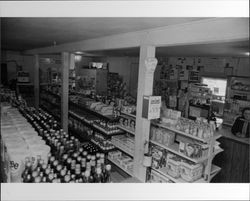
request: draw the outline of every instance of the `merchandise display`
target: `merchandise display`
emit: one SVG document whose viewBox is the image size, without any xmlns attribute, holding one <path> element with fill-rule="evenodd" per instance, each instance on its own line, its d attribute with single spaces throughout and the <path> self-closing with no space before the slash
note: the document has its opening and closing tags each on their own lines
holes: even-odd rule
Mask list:
<svg viewBox="0 0 250 201">
<path fill-rule="evenodd" d="M 151 121 L 150 138 L 151 146 L 150 152 L 152 155 L 152 160 L 151 171 L 153 170 L 165 177 L 173 182 L 197 182 L 201 183 L 205 182 L 209 182 L 214 175 L 209 172 L 206 167 L 213 166 L 210 162 L 205 162 L 212 160 L 214 156 L 223 151 L 219 146 L 219 143 L 216 141 L 220 136 L 214 134 L 215 128 L 214 122 L 207 123 L 207 120 L 201 118 L 195 121 L 187 118 L 181 117 L 181 112 L 170 109 L 165 109 L 163 112 L 163 116 L 160 121 Z M 217 169 L 216 175 L 220 169 Z M 152 176 L 148 178 L 155 177 Z"/>
<path fill-rule="evenodd" d="M 111 166 L 105 163 L 105 155 L 97 148 L 89 143 L 81 144 L 77 138 L 70 136 L 60 128 L 59 124 L 52 118 L 52 116 L 40 109 L 38 110 L 27 107 L 20 101 L 14 101 L 19 108 L 9 109 L 2 114 L 1 130 L 3 126 L 8 130 L 2 130 L 4 140 L 0 142 L 6 147 L 7 152 L 3 152 L 6 166 L 7 174 L 9 177 L 9 182 L 19 182 L 32 183 L 49 182 L 56 183 L 60 182 L 69 183 L 67 182 L 76 183 L 97 183 L 110 182 L 110 176 Z"/>
<path fill-rule="evenodd" d="M 204 182 L 203 180 L 199 180 L 202 176 L 204 173 L 204 168 L 202 164 L 196 164 L 182 158 L 170 152 L 168 152 L 161 148 L 157 146 L 153 146 L 152 149 L 152 155 L 153 159 L 152 166 L 152 171 L 160 172 L 161 175 L 166 175 L 165 179 L 167 180 L 171 180 L 173 182 Z"/>
<path fill-rule="evenodd" d="M 133 159 L 129 156 L 119 151 L 112 151 L 108 153 L 108 157 L 109 161 L 110 161 L 114 164 L 119 167 L 127 173 L 132 176 L 133 176 Z"/>
<path fill-rule="evenodd" d="M 116 135 L 118 136 L 113 136 L 111 140 L 111 141 L 113 145 L 131 156 L 135 155 L 134 154 L 135 146 L 134 142 L 134 138 L 128 135 L 127 136 L 125 135 Z"/>
<path fill-rule="evenodd" d="M 106 151 L 113 150 L 115 147 L 111 141 L 107 139 L 104 139 L 106 138 L 102 135 L 97 133 L 92 137 L 91 142 L 92 142 L 98 146 L 99 147 L 101 148 L 99 149 Z"/>
<path fill-rule="evenodd" d="M 120 124 L 119 124 L 121 129 L 124 129 L 125 131 L 129 131 L 133 133 L 135 132 L 135 119 L 127 117 L 128 116 L 121 116 L 119 120 Z"/>
</svg>

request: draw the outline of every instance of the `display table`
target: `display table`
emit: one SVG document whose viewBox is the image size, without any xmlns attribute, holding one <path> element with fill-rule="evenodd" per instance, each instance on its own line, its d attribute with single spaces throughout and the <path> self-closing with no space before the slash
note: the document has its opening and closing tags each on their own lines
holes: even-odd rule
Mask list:
<svg viewBox="0 0 250 201">
<path fill-rule="evenodd" d="M 222 169 L 218 175 L 211 181 L 213 182 L 230 183 L 249 183 L 250 179 L 249 178 L 249 146 L 250 142 L 249 138 L 241 138 L 237 137 L 231 133 L 231 127 L 225 126 L 224 126 L 217 132 L 223 136 L 218 140 L 221 144 L 220 147 L 224 149 L 224 152 L 221 153 L 216 156 L 213 163 L 221 167 Z"/>
</svg>

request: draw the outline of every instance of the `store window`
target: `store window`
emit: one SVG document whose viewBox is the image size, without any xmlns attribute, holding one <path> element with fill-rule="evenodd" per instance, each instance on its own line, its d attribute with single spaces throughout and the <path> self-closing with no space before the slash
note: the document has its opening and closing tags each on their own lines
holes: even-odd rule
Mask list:
<svg viewBox="0 0 250 201">
<path fill-rule="evenodd" d="M 227 80 L 222 78 L 216 78 L 206 77 L 202 77 L 202 83 L 205 84 L 211 89 L 212 93 L 211 108 L 212 109 L 211 111 L 218 117 L 224 116 L 223 115 L 224 108 L 225 102 L 226 91 L 227 85 Z"/>
<path fill-rule="evenodd" d="M 205 84 L 211 89 L 214 96 L 221 97 L 223 100 L 225 97 L 226 93 L 227 81 L 226 79 L 218 78 L 202 77 L 202 83 Z"/>
</svg>

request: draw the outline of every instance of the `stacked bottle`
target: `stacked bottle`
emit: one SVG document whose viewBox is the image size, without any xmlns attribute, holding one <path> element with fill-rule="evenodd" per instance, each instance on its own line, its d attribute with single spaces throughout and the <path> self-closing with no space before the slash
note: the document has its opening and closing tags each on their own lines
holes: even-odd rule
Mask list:
<svg viewBox="0 0 250 201">
<path fill-rule="evenodd" d="M 31 162 L 28 157 L 25 162 L 25 169 L 22 174 L 23 182 L 26 183 L 41 183 L 45 182 L 54 183 L 103 183 L 110 182 L 110 177 L 111 165 L 105 165 L 105 154 L 100 152 L 98 148 L 89 143 L 86 143 L 81 145 L 78 139 L 73 136 L 70 136 L 60 128 L 59 123 L 52 118 L 52 116 L 40 109 L 29 108 L 21 105 L 19 108 L 21 112 L 28 120 L 38 133 L 51 148 L 51 152 L 48 157 L 48 161 L 45 161 L 40 158 L 37 159 L 37 165 L 34 169 Z"/>
</svg>

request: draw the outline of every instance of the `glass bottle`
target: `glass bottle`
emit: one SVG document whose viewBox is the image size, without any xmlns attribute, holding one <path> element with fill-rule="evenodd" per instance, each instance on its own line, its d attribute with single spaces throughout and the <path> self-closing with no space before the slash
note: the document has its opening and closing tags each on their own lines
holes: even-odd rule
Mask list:
<svg viewBox="0 0 250 201">
<path fill-rule="evenodd" d="M 102 183 L 103 181 L 103 177 L 101 168 L 97 168 L 95 174 L 94 179 L 95 183 Z"/>
</svg>

